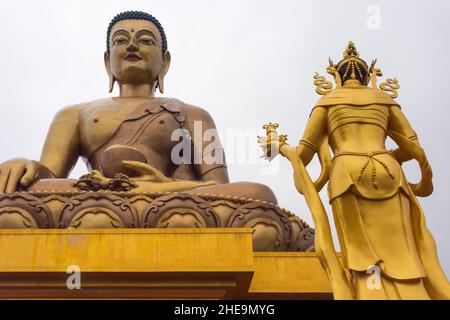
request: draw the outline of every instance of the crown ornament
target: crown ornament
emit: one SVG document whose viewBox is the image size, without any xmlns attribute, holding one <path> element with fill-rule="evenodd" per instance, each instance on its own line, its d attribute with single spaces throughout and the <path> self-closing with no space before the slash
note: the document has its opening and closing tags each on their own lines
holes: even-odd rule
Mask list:
<svg viewBox="0 0 450 320">
<path fill-rule="evenodd" d="M 316 87 L 316 92 L 321 95 L 325 95 L 337 88 L 341 87 L 352 88 L 362 88 L 367 87 L 370 81 L 372 88 L 387 91 L 395 99 L 398 95 L 396 90 L 400 88 L 400 86 L 397 79 L 388 79 L 377 88 L 377 78 L 383 75 L 380 68 L 376 68 L 377 59 L 373 59 L 370 66 L 361 58 L 357 49 L 353 41 L 349 41 L 343 53 L 343 58 L 336 65 L 330 57 L 329 60 L 329 64 L 326 71 L 333 76 L 336 84 L 336 85 L 333 89 L 333 84 L 324 77 L 316 73 L 313 82 Z"/>
</svg>

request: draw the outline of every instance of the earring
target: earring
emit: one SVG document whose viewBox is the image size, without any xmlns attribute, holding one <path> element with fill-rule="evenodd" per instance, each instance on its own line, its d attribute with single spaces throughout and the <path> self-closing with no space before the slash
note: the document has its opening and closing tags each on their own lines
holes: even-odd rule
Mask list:
<svg viewBox="0 0 450 320">
<path fill-rule="evenodd" d="M 160 74 L 159 76 L 158 74 L 157 88 L 159 88 L 160 93 L 163 94 L 164 92 L 164 77 Z"/>
<path fill-rule="evenodd" d="M 110 94 L 113 90 L 114 85 L 116 80 L 114 76 L 115 75 L 110 75 L 109 78 L 109 92 Z"/>
</svg>

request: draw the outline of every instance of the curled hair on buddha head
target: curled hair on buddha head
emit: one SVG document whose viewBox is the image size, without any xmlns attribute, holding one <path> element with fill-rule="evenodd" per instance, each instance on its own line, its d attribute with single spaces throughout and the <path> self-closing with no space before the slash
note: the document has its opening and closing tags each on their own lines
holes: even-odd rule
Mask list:
<svg viewBox="0 0 450 320">
<path fill-rule="evenodd" d="M 140 11 L 126 11 L 118 14 L 112 19 L 108 27 L 107 32 L 106 40 L 107 50 L 108 54 L 110 51 L 110 40 L 109 40 L 112 28 L 117 22 L 125 20 L 144 20 L 148 21 L 152 23 L 156 26 L 160 33 L 162 41 L 162 49 L 163 53 L 167 51 L 168 48 L 167 43 L 166 35 L 164 29 L 158 20 L 153 16 L 147 13 Z"/>
</svg>

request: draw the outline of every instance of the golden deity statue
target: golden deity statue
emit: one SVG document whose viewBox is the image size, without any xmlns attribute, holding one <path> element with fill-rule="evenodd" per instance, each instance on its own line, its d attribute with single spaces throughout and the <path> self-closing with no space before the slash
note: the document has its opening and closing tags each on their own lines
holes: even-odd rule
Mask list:
<svg viewBox="0 0 450 320">
<path fill-rule="evenodd" d="M 303 194 L 312 214 L 315 225 L 315 248 L 330 281 L 336 299 L 450 299 L 450 285 L 438 261 L 436 244 L 426 225 L 424 215 L 416 196 L 429 196 L 433 190 L 431 168 L 416 134 L 395 100 L 399 86 L 397 79 L 391 79 L 377 87 L 377 77 L 382 75 L 381 70 L 375 67 L 376 60 L 369 66 L 360 56 L 353 42 L 349 42 L 339 63 L 335 64 L 330 60 L 327 72 L 333 75 L 336 86 L 317 73 L 314 78 L 317 92 L 323 96 L 313 108 L 303 136 L 297 147 L 286 144 L 287 136 L 277 134 L 278 123 L 265 125 L 268 137 L 259 138 L 267 158 L 272 159 L 279 153 L 290 161 L 294 170 L 294 179 L 297 190 Z M 338 258 L 332 241 L 330 227 L 326 213 L 318 193 L 328 181 L 329 198 L 342 254 L 342 261 Z M 423 178 L 417 185 L 408 182 L 401 167 L 402 163 L 412 159 L 418 160 Z M 317 152 L 323 170 L 317 181 L 313 182 L 305 169 Z M 385 143 L 389 136 L 399 147 L 394 150 L 386 150 Z M 330 147 L 334 156 L 330 156 Z"/>
<path fill-rule="evenodd" d="M 164 80 L 169 68 L 171 59 L 164 30 L 159 21 L 150 14 L 137 11 L 126 11 L 115 16 L 107 29 L 104 62 L 109 79 L 109 92 L 118 83 L 121 95 L 66 107 L 57 113 L 49 129 L 40 160 L 36 161 L 18 158 L 0 164 L 0 228 L 42 228 L 173 227 L 250 227 L 255 229 L 254 240 L 255 251 L 305 251 L 309 245 L 300 248 L 305 236 L 301 231 L 313 231 L 293 214 L 278 207 L 276 198 L 271 189 L 261 184 L 246 182 L 230 183 L 224 153 L 212 117 L 204 110 L 173 98 L 155 97 L 156 90 L 164 93 Z M 80 156 L 86 163 L 90 171 L 78 180 L 67 178 Z M 45 215 L 35 207 L 37 203 L 44 208 Z"/>
</svg>

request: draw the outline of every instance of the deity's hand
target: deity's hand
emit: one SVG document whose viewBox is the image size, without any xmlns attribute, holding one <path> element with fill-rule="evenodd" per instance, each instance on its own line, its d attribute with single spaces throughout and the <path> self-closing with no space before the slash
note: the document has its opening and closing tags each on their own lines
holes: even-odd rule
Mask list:
<svg viewBox="0 0 450 320">
<path fill-rule="evenodd" d="M 433 191 L 432 175 L 432 170 L 429 162 L 423 149 L 420 145 L 414 143 L 409 140 L 398 135 L 395 135 L 397 138 L 396 142 L 402 144 L 403 148 L 401 147 L 397 149 L 391 151 L 397 161 L 401 164 L 412 159 L 418 161 L 421 173 L 421 180 L 416 184 L 409 183 L 411 189 L 415 195 L 423 197 L 429 196 Z M 391 135 L 393 134 L 391 131 Z"/>
<path fill-rule="evenodd" d="M 258 137 L 258 141 L 262 150 L 263 154 L 261 157 L 262 158 L 269 161 L 273 160 L 276 156 L 280 154 L 284 157 L 288 158 L 287 154 L 289 153 L 291 149 L 295 149 L 295 147 L 291 147 L 290 145 L 285 142 L 285 136 L 280 136 L 282 140 L 277 140 L 273 141 L 273 140 L 268 143 L 266 138 L 262 137 Z"/>
<path fill-rule="evenodd" d="M 38 176 L 39 170 L 39 164 L 35 161 L 33 161 L 21 158 L 15 158 L 0 164 L 0 193 L 8 193 L 17 191 L 21 187 L 26 187 L 32 183 Z"/>
<path fill-rule="evenodd" d="M 276 140 L 268 142 L 267 138 L 258 136 L 258 142 L 262 150 L 263 154 L 261 157 L 262 158 L 270 161 L 274 159 L 279 153 L 280 149 L 280 142 Z"/>
<path fill-rule="evenodd" d="M 398 149 L 391 150 L 396 160 L 401 164 L 404 162 L 411 160 L 412 158 L 406 151 L 400 148 L 396 148 Z"/>
<path fill-rule="evenodd" d="M 283 152 L 282 148 L 286 146 L 287 135 L 278 135 L 277 128 L 280 126 L 276 123 L 272 123 L 270 122 L 262 127 L 266 130 L 266 137 L 258 136 L 258 142 L 264 154 L 260 157 L 270 161 L 274 159 L 280 153 L 285 156 Z"/>
</svg>

